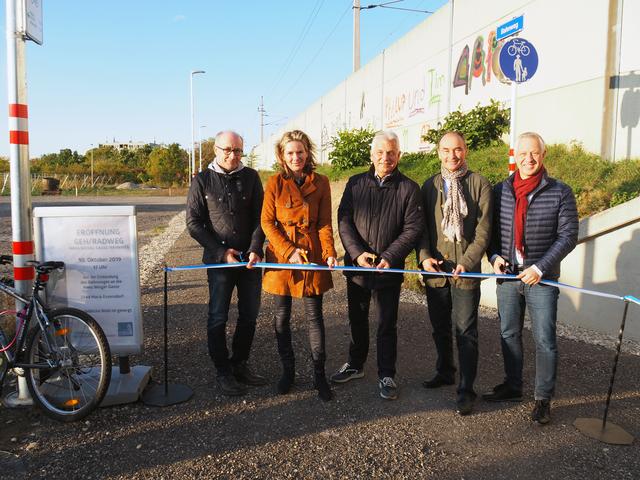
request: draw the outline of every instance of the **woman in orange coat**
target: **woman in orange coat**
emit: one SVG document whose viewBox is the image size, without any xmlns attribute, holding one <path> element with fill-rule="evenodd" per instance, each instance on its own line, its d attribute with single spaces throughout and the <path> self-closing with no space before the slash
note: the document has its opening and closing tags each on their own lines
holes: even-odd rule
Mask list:
<svg viewBox="0 0 640 480">
<path fill-rule="evenodd" d="M 268 241 L 266 252 L 266 262 L 298 264 L 308 263 L 323 264 L 333 267 L 337 265 L 331 220 L 331 199 L 329 182 L 326 176 L 315 173 L 314 146 L 309 137 L 302 131 L 294 130 L 284 134 L 276 146 L 276 155 L 281 172 L 271 177 L 266 184 L 261 219 L 262 227 Z M 309 337 L 314 368 L 314 384 L 321 399 L 327 401 L 333 397 L 325 375 L 325 334 L 322 307 L 323 293 L 333 287 L 331 273 L 326 271 L 267 269 L 263 278 L 263 290 L 275 295 L 276 313 L 274 321 L 278 350 L 283 366 L 283 372 L 277 387 L 279 393 L 284 394 L 291 390 L 295 374 L 295 362 L 291 339 L 290 319 L 291 315 L 292 297 L 303 298 L 305 315 L 309 324 Z"/>
</svg>

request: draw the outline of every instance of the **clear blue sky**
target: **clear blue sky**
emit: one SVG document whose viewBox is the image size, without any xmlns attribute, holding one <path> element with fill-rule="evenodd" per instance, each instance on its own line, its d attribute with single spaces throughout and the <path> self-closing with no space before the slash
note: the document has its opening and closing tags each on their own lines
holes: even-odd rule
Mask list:
<svg viewBox="0 0 640 480">
<path fill-rule="evenodd" d="M 191 70 L 205 70 L 207 74 L 194 76 L 194 94 L 196 105 L 196 127 L 206 125 L 202 132 L 205 139 L 222 129 L 235 129 L 245 136 L 246 150 L 259 141 L 259 116 L 257 109 L 262 94 L 268 116 L 265 121 L 277 123 L 265 128 L 265 135 L 278 127 L 277 122 L 295 115 L 350 74 L 352 67 L 352 0 L 111 0 L 107 1 L 43 0 L 44 45 L 27 42 L 27 63 L 30 145 L 30 157 L 69 148 L 83 152 L 91 146 L 106 140 L 179 143 L 184 147 L 190 147 L 189 75 Z M 361 62 L 362 66 L 426 18 L 427 14 L 380 8 L 361 12 Z M 447 0 L 406 0 L 389 6 L 433 11 L 445 4 Z M 0 86 L 6 106 L 6 55 L 2 55 Z M 8 152 L 8 136 L 6 132 L 0 152 L 5 157 Z M 7 132 L 7 108 L 0 118 L 2 131 Z M 390 0 L 373 1 L 361 0 L 363 6 Z M 2 27 L 5 23 L 4 2 L 1 2 Z"/>
</svg>

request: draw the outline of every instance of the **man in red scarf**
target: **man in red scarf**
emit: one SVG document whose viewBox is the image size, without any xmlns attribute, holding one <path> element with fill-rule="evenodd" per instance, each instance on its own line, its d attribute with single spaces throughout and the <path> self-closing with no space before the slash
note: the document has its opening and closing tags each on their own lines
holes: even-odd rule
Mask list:
<svg viewBox="0 0 640 480">
<path fill-rule="evenodd" d="M 483 396 L 486 401 L 522 401 L 522 377 L 523 360 L 522 345 L 522 330 L 526 306 L 530 317 L 536 348 L 536 372 L 534 396 L 535 404 L 530 418 L 537 424 L 547 424 L 550 420 L 550 401 L 554 393 L 558 357 L 556 337 L 557 304 L 559 292 L 557 287 L 541 284 L 540 280 L 558 280 L 560 273 L 560 262 L 576 247 L 578 232 L 578 218 L 575 199 L 571 187 L 548 176 L 544 164 L 546 150 L 544 140 L 536 133 L 529 132 L 519 135 L 516 153 L 517 172 L 508 179 L 494 187 L 494 229 L 488 255 L 496 273 L 517 273 L 517 279 L 497 282 L 497 295 L 505 376 L 505 381 Z"/>
</svg>

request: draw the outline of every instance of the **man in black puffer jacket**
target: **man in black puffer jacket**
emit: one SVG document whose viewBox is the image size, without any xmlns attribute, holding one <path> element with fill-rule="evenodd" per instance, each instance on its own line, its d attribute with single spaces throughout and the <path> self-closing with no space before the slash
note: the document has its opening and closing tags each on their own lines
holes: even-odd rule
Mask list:
<svg viewBox="0 0 640 480">
<path fill-rule="evenodd" d="M 497 290 L 498 310 L 501 327 L 501 341 L 505 372 L 505 381 L 483 396 L 487 401 L 520 401 L 522 397 L 522 379 L 523 357 L 521 335 L 525 309 L 528 305 L 536 348 L 535 405 L 530 418 L 535 422 L 542 425 L 550 422 L 550 404 L 555 388 L 558 352 L 556 338 L 557 305 L 559 292 L 557 287 L 540 284 L 541 279 L 557 281 L 560 274 L 560 262 L 577 246 L 578 218 L 575 199 L 571 187 L 548 176 L 543 164 L 546 152 L 544 140 L 536 133 L 528 132 L 519 135 L 516 153 L 517 172 L 494 188 L 495 204 L 493 237 L 488 255 L 496 273 L 517 273 L 517 280 L 498 281 Z"/>
<path fill-rule="evenodd" d="M 264 385 L 266 380 L 250 371 L 247 364 L 254 335 L 261 295 L 261 270 L 250 267 L 262 259 L 264 238 L 260 223 L 263 194 L 262 184 L 256 171 L 242 165 L 243 138 L 235 132 L 220 132 L 215 139 L 216 157 L 206 170 L 200 173 L 193 179 L 187 202 L 187 227 L 190 234 L 204 249 L 203 264 L 235 263 L 243 259 L 249 262 L 248 268 L 207 269 L 210 299 L 208 310 L 208 350 L 217 371 L 217 382 L 224 395 L 243 395 L 246 391 L 245 385 Z M 232 345 L 233 351 L 230 359 L 226 343 L 226 326 L 233 289 L 237 288 L 238 302 L 238 318 Z"/>
<path fill-rule="evenodd" d="M 379 269 L 404 268 L 406 257 L 415 247 L 424 227 L 424 219 L 418 185 L 398 171 L 397 165 L 400 158 L 399 141 L 395 133 L 388 131 L 376 134 L 371 145 L 372 166 L 368 172 L 351 177 L 345 189 L 338 211 L 339 232 L 345 251 L 345 266 L 375 267 Z M 369 340 L 368 318 L 370 301 L 374 302 L 375 315 L 378 321 L 377 334 L 377 358 L 380 396 L 386 399 L 396 399 L 397 387 L 394 380 L 397 351 L 397 320 L 402 273 L 346 273 L 349 319 L 352 336 L 349 351 L 349 361 L 330 378 L 333 382 L 341 383 L 364 376 L 363 366 L 368 354 Z"/>
</svg>

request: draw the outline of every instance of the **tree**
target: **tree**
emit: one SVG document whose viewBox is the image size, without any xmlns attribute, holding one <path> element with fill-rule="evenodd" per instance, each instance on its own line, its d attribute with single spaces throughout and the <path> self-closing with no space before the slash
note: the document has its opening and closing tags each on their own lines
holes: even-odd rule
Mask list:
<svg viewBox="0 0 640 480">
<path fill-rule="evenodd" d="M 486 147 L 499 142 L 502 135 L 508 131 L 510 122 L 510 111 L 502 107 L 501 103 L 495 100 L 491 100 L 490 104 L 485 106 L 478 105 L 470 111 L 464 113 L 459 110 L 452 112 L 445 117 L 444 123 L 437 128 L 428 130 L 422 139 L 436 145 L 445 132 L 453 130 L 461 132 L 465 137 L 468 148 L 472 150 Z"/>
<path fill-rule="evenodd" d="M 339 131 L 335 137 L 332 137 L 331 142 L 333 149 L 329 154 L 329 159 L 333 169 L 344 170 L 359 166 L 367 165 L 370 161 L 370 148 L 371 142 L 376 132 L 369 129 L 354 129 L 352 130 L 345 130 Z"/>
<path fill-rule="evenodd" d="M 153 180 L 159 183 L 164 184 L 182 183 L 186 177 L 186 170 L 188 163 L 188 157 L 187 152 L 180 148 L 178 144 L 174 143 L 167 147 L 157 147 L 149 154 L 148 173 Z"/>
</svg>

